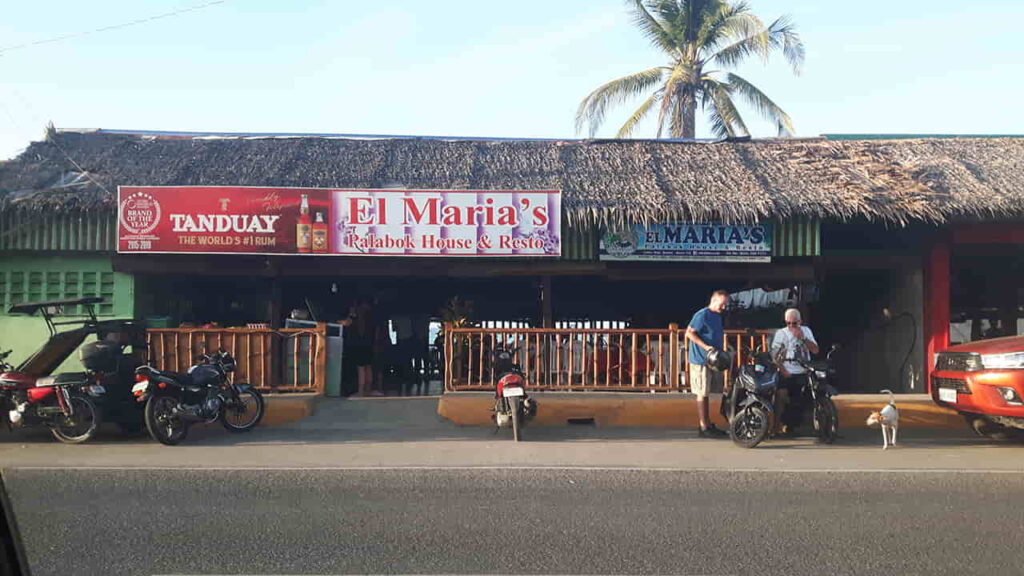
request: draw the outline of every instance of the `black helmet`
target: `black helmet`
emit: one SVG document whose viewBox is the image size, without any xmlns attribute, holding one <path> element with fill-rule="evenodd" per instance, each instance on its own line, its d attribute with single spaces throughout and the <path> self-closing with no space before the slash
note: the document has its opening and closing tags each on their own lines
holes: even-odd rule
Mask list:
<svg viewBox="0 0 1024 576">
<path fill-rule="evenodd" d="M 713 370 L 720 371 L 724 371 L 728 370 L 732 362 L 732 356 L 730 352 L 726 350 L 721 350 L 717 348 L 714 348 L 708 352 L 706 359 L 706 365 Z"/>
</svg>

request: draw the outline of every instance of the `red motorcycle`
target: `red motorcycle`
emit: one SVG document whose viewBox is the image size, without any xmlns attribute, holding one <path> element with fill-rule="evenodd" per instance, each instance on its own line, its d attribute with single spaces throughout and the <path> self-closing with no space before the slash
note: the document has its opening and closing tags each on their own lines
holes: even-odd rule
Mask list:
<svg viewBox="0 0 1024 576">
<path fill-rule="evenodd" d="M 503 347 L 497 347 L 492 354 L 492 373 L 496 381 L 494 413 L 492 417 L 495 421 L 496 429 L 512 427 L 514 441 L 520 441 L 522 427 L 536 416 L 537 404 L 526 392 L 526 381 L 525 376 L 520 367 L 514 360 L 515 350 L 509 350 Z"/>
<path fill-rule="evenodd" d="M 100 426 L 100 413 L 92 397 L 106 394 L 98 375 L 90 372 L 49 375 L 73 353 L 89 334 L 95 334 L 95 318 L 91 311 L 91 305 L 102 301 L 102 298 L 82 298 L 18 304 L 12 307 L 10 313 L 34 313 L 41 310 L 51 334 L 50 340 L 20 365 L 14 368 L 7 360 L 11 351 L 0 354 L 0 421 L 9 428 L 27 426 L 47 426 L 58 440 L 67 443 L 82 443 L 92 438 Z M 55 323 L 52 318 L 64 306 L 83 305 L 90 311 L 90 320 L 74 322 Z M 84 325 L 78 329 L 57 333 L 55 326 L 69 323 Z"/>
<path fill-rule="evenodd" d="M 10 352 L 0 353 L 0 420 L 5 420 L 9 428 L 24 426 L 44 425 L 50 428 L 55 438 L 66 443 L 82 443 L 94 437 L 100 421 L 98 410 L 85 391 L 92 386 L 90 381 L 81 379 L 75 374 L 63 374 L 55 376 L 38 378 L 17 372 L 6 360 Z"/>
</svg>

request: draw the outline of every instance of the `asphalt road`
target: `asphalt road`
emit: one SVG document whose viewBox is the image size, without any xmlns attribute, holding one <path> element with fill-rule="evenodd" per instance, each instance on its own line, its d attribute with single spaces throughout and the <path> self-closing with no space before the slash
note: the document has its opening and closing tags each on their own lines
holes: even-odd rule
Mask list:
<svg viewBox="0 0 1024 576">
<path fill-rule="evenodd" d="M 74 574 L 352 574 L 356 573 L 657 574 L 1017 574 L 1024 541 L 1024 475 L 1014 472 L 700 472 L 615 469 L 447 469 L 339 470 L 20 469 L 3 472 L 34 576 Z"/>
</svg>

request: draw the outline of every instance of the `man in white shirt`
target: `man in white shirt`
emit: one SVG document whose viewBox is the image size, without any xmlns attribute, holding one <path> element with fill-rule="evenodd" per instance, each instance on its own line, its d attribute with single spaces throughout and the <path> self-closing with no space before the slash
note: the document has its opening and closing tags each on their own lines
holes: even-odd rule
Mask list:
<svg viewBox="0 0 1024 576">
<path fill-rule="evenodd" d="M 799 394 L 807 378 L 805 368 L 793 360 L 809 361 L 812 354 L 817 354 L 819 349 L 811 329 L 803 325 L 800 311 L 794 308 L 786 309 L 784 318 L 787 327 L 778 330 L 773 338 L 771 347 L 772 355 L 780 369 L 781 380 L 776 396 L 776 427 L 778 431 L 782 415 L 790 397 Z"/>
</svg>

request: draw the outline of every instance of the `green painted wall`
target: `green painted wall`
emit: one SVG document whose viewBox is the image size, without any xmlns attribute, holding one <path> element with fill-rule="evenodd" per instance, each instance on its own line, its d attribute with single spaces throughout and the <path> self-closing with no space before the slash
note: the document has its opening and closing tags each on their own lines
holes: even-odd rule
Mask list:
<svg viewBox="0 0 1024 576">
<path fill-rule="evenodd" d="M 134 287 L 132 275 L 112 271 L 111 257 L 99 255 L 46 255 L 13 254 L 0 252 L 0 347 L 0 351 L 13 350 L 10 361 L 16 365 L 41 346 L 49 336 L 41 316 L 12 315 L 6 313 L 11 305 L 20 302 L 57 298 L 102 295 L 109 300 L 97 309 L 97 315 L 103 318 L 132 318 L 134 310 Z M 70 371 L 82 370 L 75 354 L 59 369 Z M 69 309 L 65 312 L 65 319 L 80 318 L 81 311 Z"/>
</svg>

